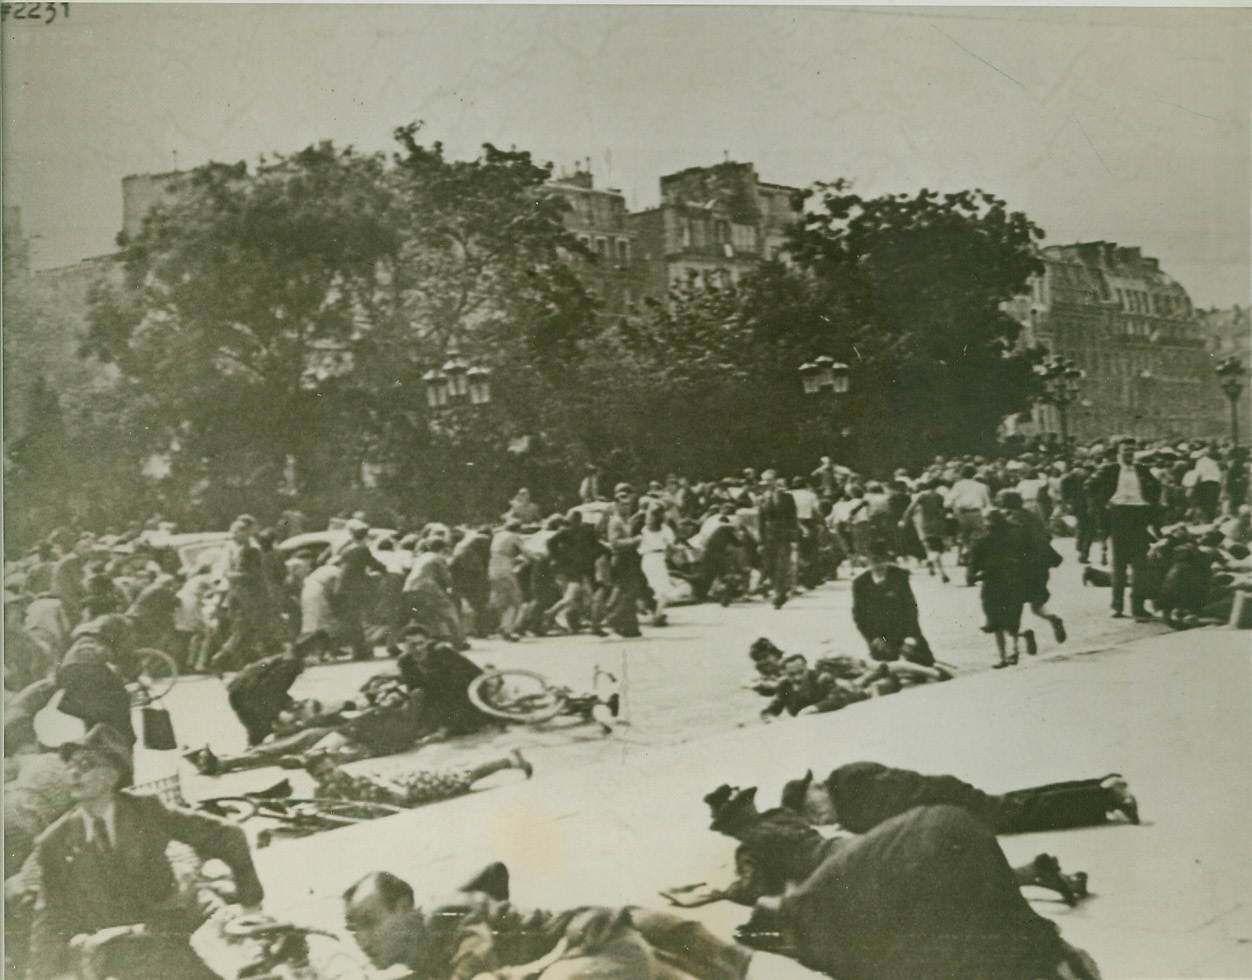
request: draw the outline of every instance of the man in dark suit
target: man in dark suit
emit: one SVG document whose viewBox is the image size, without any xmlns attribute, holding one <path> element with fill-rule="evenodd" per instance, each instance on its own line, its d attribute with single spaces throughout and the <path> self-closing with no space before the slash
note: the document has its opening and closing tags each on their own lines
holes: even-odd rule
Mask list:
<svg viewBox="0 0 1252 980">
<path fill-rule="evenodd" d="M 775 609 L 779 609 L 788 600 L 791 580 L 792 549 L 799 536 L 799 523 L 795 499 L 789 492 L 786 481 L 771 470 L 761 475 L 766 488 L 759 499 L 758 516 L 762 549 L 762 569 L 764 575 L 773 588 Z"/>
<path fill-rule="evenodd" d="M 268 603 L 268 590 L 265 578 L 265 562 L 261 551 L 253 541 L 254 519 L 245 515 L 233 521 L 231 528 L 232 541 L 227 546 L 225 575 L 226 585 L 225 615 L 219 630 L 225 639 L 210 663 L 217 671 L 237 670 L 258 658 L 267 639 L 265 620 Z"/>
<path fill-rule="evenodd" d="M 1112 606 L 1114 618 L 1123 618 L 1128 567 L 1130 572 L 1132 614 L 1139 620 L 1151 619 L 1144 604 L 1146 597 L 1143 590 L 1147 577 L 1147 557 L 1149 545 L 1158 524 L 1162 485 L 1146 465 L 1134 462 L 1136 439 L 1130 437 L 1120 440 L 1117 460 L 1101 467 L 1091 479 L 1090 494 L 1093 501 L 1108 508 L 1110 538 L 1112 542 Z"/>
<path fill-rule="evenodd" d="M 344 569 L 339 589 L 340 617 L 343 624 L 346 643 L 352 648 L 354 660 L 371 660 L 375 652 L 366 637 L 362 619 L 364 612 L 371 607 L 377 588 L 378 577 L 388 575 L 388 569 L 372 553 L 368 540 L 369 527 L 365 522 L 355 518 L 347 522 L 346 528 L 351 537 L 332 559 Z"/>
<path fill-rule="evenodd" d="M 906 570 L 890 562 L 889 547 L 884 541 L 877 541 L 870 545 L 870 567 L 854 579 L 852 589 L 852 614 L 855 625 L 869 646 L 871 658 L 880 661 L 893 661 L 900 658 L 924 666 L 933 666 L 936 661 L 920 629 L 917 605 Z"/>
<path fill-rule="evenodd" d="M 71 941 L 75 936 L 108 937 L 113 954 L 126 958 L 128 970 L 111 960 L 100 974 L 193 980 L 212 976 L 191 951 L 186 939 L 199 923 L 197 914 L 181 900 L 165 850 L 172 839 L 189 844 L 203 859 L 219 858 L 233 870 L 239 904 L 256 907 L 264 897 L 242 829 L 224 820 L 191 811 L 168 808 L 157 799 L 120 792 L 133 778 L 130 748 L 123 738 L 107 726 L 97 725 L 80 740 L 63 745 L 60 751 L 70 773 L 69 793 L 76 805 L 40 835 L 32 858 L 38 866 L 40 890 L 32 929 L 30 959 L 32 980 L 48 980 L 70 967 Z M 88 939 L 85 948 L 93 951 L 93 940 Z"/>
</svg>

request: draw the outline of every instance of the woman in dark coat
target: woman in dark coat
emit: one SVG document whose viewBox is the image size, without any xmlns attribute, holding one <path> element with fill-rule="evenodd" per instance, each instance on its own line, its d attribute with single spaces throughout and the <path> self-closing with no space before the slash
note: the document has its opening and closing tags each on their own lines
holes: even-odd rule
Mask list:
<svg viewBox="0 0 1252 980">
<path fill-rule="evenodd" d="M 916 808 L 885 822 L 866 835 L 841 841 L 811 875 L 782 898 L 761 898 L 748 928 L 764 929 L 775 923 L 802 964 L 843 980 L 1038 980 L 1049 977 L 1099 978 L 1091 958 L 1063 941 L 1056 926 L 1033 911 L 1018 889 L 1018 882 L 991 830 L 960 808 L 940 806 Z"/>
<path fill-rule="evenodd" d="M 1023 558 L 1024 546 L 1020 530 L 1007 520 L 1002 510 L 992 508 L 985 516 L 985 532 L 972 545 L 967 566 L 967 582 L 971 585 L 981 581 L 981 602 L 986 620 L 983 630 L 994 635 L 999 656 L 998 668 L 1016 664 L 1019 656 L 1018 645 L 1022 611 L 1025 600 Z M 1012 653 L 1008 649 L 1008 640 L 1012 637 Z"/>
</svg>

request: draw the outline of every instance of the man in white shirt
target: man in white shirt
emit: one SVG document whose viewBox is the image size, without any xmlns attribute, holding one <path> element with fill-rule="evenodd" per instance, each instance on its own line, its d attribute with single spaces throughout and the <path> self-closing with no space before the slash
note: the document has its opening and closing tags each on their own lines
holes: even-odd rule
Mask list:
<svg viewBox="0 0 1252 980">
<path fill-rule="evenodd" d="M 812 489 L 812 479 L 800 476 L 793 478 L 790 493 L 796 504 L 797 519 L 800 526 L 800 537 L 798 543 L 798 576 L 802 585 L 807 589 L 812 589 L 818 584 L 819 530 L 821 518 L 819 507 L 820 501 L 818 496 Z"/>
<path fill-rule="evenodd" d="M 1222 473 L 1219 465 L 1208 448 L 1202 445 L 1192 452 L 1194 479 L 1194 485 L 1191 492 L 1191 501 L 1199 520 L 1205 523 L 1211 523 L 1216 520 L 1221 489 Z"/>
<path fill-rule="evenodd" d="M 959 531 L 959 564 L 966 564 L 973 541 L 982 531 L 984 526 L 983 515 L 992 505 L 989 489 L 985 484 L 976 478 L 976 468 L 968 463 L 961 469 L 961 478 L 954 483 L 947 493 L 945 504 L 957 520 Z"/>
<path fill-rule="evenodd" d="M 1119 443 L 1117 461 L 1105 464 L 1091 480 L 1091 499 L 1108 507 L 1110 536 L 1112 544 L 1112 606 L 1114 619 L 1124 617 L 1124 598 L 1129 568 L 1132 611 L 1136 619 L 1150 619 L 1145 606 L 1146 595 L 1141 591 L 1147 576 L 1147 554 L 1160 503 L 1161 485 L 1146 465 L 1135 462 L 1136 439 L 1126 438 Z"/>
</svg>

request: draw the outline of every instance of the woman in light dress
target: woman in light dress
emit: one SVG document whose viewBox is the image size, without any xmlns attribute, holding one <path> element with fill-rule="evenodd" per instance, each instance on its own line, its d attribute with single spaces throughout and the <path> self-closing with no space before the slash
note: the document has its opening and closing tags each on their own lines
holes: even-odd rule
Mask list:
<svg viewBox="0 0 1252 980">
<path fill-rule="evenodd" d="M 526 560 L 523 548 L 523 540 L 519 532 L 522 526 L 521 521 L 514 517 L 509 517 L 502 528 L 496 531 L 492 538 L 488 568 L 491 602 L 500 615 L 500 633 L 506 641 L 514 641 L 518 639 L 516 632 L 524 603 L 524 598 L 517 574 L 518 566 Z"/>
<path fill-rule="evenodd" d="M 665 508 L 658 504 L 650 507 L 647 513 L 638 548 L 641 558 L 641 568 L 655 599 L 653 626 L 664 626 L 667 621 L 665 609 L 674 596 L 674 585 L 668 571 L 667 556 L 676 543 L 674 530 L 665 522 Z"/>
</svg>

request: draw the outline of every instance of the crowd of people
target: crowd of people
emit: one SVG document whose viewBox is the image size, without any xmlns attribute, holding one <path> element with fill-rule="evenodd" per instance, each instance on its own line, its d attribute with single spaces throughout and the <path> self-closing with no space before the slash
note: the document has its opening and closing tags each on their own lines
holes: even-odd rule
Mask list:
<svg viewBox="0 0 1252 980">
<path fill-rule="evenodd" d="M 462 651 L 473 637 L 587 632 L 636 638 L 642 626 L 663 627 L 674 601 L 734 601 L 761 594 L 780 607 L 797 591 L 871 567 L 875 583 L 890 591 L 908 563 L 948 582 L 952 576 L 980 586 L 984 610 L 1004 664 L 1037 641 L 1020 620 L 1026 607 L 1063 643 L 1064 623 L 1048 606 L 1047 576 L 1061 559 L 1050 541 L 1057 534 L 1074 537 L 1079 562 L 1099 556 L 1086 581 L 1111 587 L 1114 614 L 1150 617 L 1149 605 L 1177 626 L 1220 617 L 1249 537 L 1246 456 L 1236 448 L 1223 453 L 1203 443 L 1145 446 L 1125 438 L 1066 452 L 1027 451 L 1014 458 L 938 458 L 918 472 L 897 471 L 889 480 L 868 479 L 825 458 L 811 474 L 784 478 L 771 469 L 697 483 L 676 475 L 641 486 L 620 482 L 604 495 L 594 469 L 579 487 L 580 501 L 546 517 L 524 488 L 495 523 L 455 528 L 432 521 L 410 531 L 371 529 L 361 513 L 347 518 L 337 539 L 288 549 L 282 532 L 241 515 L 213 558 L 185 567 L 152 527 L 99 535 L 64 527 L 6 570 L 6 631 L 15 654 L 6 659 L 6 687 L 16 691 L 59 661 L 75 633 L 104 616 L 124 614 L 135 646 L 167 649 L 186 671 L 232 672 L 298 638 L 322 629 L 336 651 L 367 660 L 378 645 L 414 626 Z"/>
<path fill-rule="evenodd" d="M 808 659 L 758 639 L 749 686 L 767 700 L 762 719 L 820 713 L 953 675 L 924 637 L 910 576 L 925 573 L 954 588 L 976 587 L 1001 667 L 1039 649 L 1026 610 L 1064 644 L 1066 623 L 1050 602 L 1049 577 L 1062 560 L 1053 539 L 1072 536 L 1085 584 L 1109 589 L 1111 614 L 1184 627 L 1227 620 L 1248 579 L 1252 526 L 1245 454 L 1197 443 L 1166 446 L 1119 439 L 1086 447 L 1026 451 L 1012 458 L 937 458 L 922 470 L 873 481 L 825 458 L 811 473 L 787 478 L 770 469 L 700 483 L 677 477 L 601 492 L 598 471 L 591 467 L 574 504 L 548 516 L 524 489 L 490 525 L 378 529 L 358 513 L 306 544 L 243 514 L 210 560 L 184 565 L 165 528 L 61 529 L 5 571 L 6 893 L 16 911 L 8 945 L 39 980 L 85 949 L 76 937 L 124 933 L 122 976 L 202 975 L 184 959 L 189 909 L 168 904 L 180 890 L 153 849 L 178 840 L 231 866 L 238 905 L 259 904 L 260 886 L 236 827 L 128 795 L 137 737 L 125 680 L 136 649 L 163 648 L 186 670 L 229 675 L 229 703 L 247 736 L 247 749 L 232 755 L 199 748 L 187 756 L 205 775 L 274 764 L 306 768 L 318 796 L 416 806 L 459 795 L 499 770 L 533 771 L 517 751 L 457 769 L 425 769 L 386 778 L 342 766 L 495 725 L 466 695 L 481 668 L 463 654 L 475 638 L 584 633 L 633 637 L 666 625 L 674 603 L 766 600 L 779 610 L 798 592 L 850 577 L 851 623 L 865 654 Z M 1137 804 L 1116 776 L 992 797 L 928 777 L 882 776 L 896 790 L 871 819 L 854 816 L 880 772 L 858 769 L 858 791 L 839 795 L 852 776 L 790 789 L 780 810 L 759 815 L 741 790 L 714 794 L 715 820 L 745 844 L 741 881 L 719 897 L 748 896 L 761 918 L 750 937 L 777 931 L 800 960 L 840 976 L 935 975 L 917 964 L 921 949 L 973 976 L 1096 976 L 1093 964 L 1034 918 L 1015 888 L 1039 883 L 1076 902 L 1086 886 L 1046 854 L 1024 869 L 1009 869 L 994 834 L 1138 818 Z M 535 918 L 540 945 L 489 949 L 480 963 L 530 967 L 548 980 L 585 976 L 568 963 L 625 955 L 641 980 L 682 946 L 682 924 L 638 910 L 595 910 L 593 915 Z M 991 925 L 973 916 L 959 931 L 945 912 L 921 909 L 916 928 L 936 944 L 893 948 L 864 909 L 890 914 L 892 890 L 905 884 L 881 864 L 894 847 L 970 890 L 999 896 Z M 349 923 L 376 964 L 412 964 L 409 952 L 377 952 L 374 920 L 414 912 L 407 884 L 379 874 L 348 894 Z M 380 647 L 389 655 L 383 670 L 339 703 L 295 699 L 290 692 L 311 657 L 374 660 Z M 847 915 L 875 937 L 851 964 L 831 944 L 830 891 L 856 872 L 879 896 Z M 701 935 L 707 956 L 677 964 L 675 976 L 741 977 L 742 950 Z M 79 720 L 84 734 L 53 746 L 37 728 L 45 708 Z M 835 815 L 857 841 L 817 844 L 796 823 L 831 822 Z M 520 914 L 498 895 L 470 916 L 476 928 Z M 137 894 L 119 882 L 134 872 L 152 886 Z M 940 853 L 958 842 L 968 866 Z M 982 938 L 971 947 L 952 946 L 956 935 Z M 1032 935 L 1030 954 L 1013 944 Z M 128 943 L 144 954 L 126 961 Z"/>
</svg>

